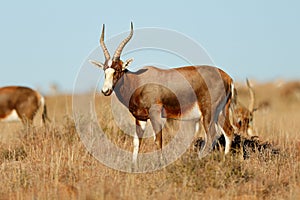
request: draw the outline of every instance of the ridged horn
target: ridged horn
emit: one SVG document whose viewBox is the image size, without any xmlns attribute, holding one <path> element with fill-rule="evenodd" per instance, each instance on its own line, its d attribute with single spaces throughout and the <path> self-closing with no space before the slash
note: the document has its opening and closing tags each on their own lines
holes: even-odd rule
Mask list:
<svg viewBox="0 0 300 200">
<path fill-rule="evenodd" d="M 106 60 L 109 60 L 110 59 L 110 55 L 106 46 L 104 42 L 104 34 L 105 26 L 103 23 L 102 31 L 100 39 L 100 44 L 104 54 Z"/>
<path fill-rule="evenodd" d="M 250 84 L 249 80 L 247 78 L 246 80 L 247 86 L 249 91 L 250 97 L 250 99 L 249 108 L 248 108 L 250 112 L 253 112 L 254 110 L 255 99 L 255 95 L 253 89 Z"/>
<path fill-rule="evenodd" d="M 122 51 L 125 46 L 129 41 L 132 37 L 133 33 L 133 24 L 131 21 L 131 31 L 129 35 L 122 41 L 115 52 L 114 56 L 113 57 L 113 61 L 116 61 L 120 59 L 120 54 L 121 56 Z"/>
</svg>

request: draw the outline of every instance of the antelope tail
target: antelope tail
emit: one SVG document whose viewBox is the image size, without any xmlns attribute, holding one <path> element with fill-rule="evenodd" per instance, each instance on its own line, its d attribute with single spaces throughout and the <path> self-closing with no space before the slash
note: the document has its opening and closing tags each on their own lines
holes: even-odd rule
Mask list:
<svg viewBox="0 0 300 200">
<path fill-rule="evenodd" d="M 40 104 L 43 109 L 42 114 L 42 121 L 44 125 L 48 120 L 48 122 L 52 122 L 51 121 L 48 116 L 47 113 L 47 108 L 44 97 L 42 95 L 40 100 L 41 104 Z"/>
<path fill-rule="evenodd" d="M 45 125 L 46 121 L 51 122 L 51 121 L 48 116 L 47 113 L 47 107 L 45 103 L 43 107 L 42 120 Z"/>
</svg>

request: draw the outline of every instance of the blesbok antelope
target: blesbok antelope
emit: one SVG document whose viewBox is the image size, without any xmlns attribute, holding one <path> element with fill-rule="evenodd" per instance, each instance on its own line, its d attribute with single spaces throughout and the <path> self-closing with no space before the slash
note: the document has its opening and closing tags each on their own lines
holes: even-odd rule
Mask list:
<svg viewBox="0 0 300 200">
<path fill-rule="evenodd" d="M 253 136 L 253 114 L 257 109 L 258 108 L 254 108 L 255 102 L 255 94 L 251 85 L 248 79 L 246 79 L 246 81 L 248 89 L 250 96 L 250 100 L 248 108 L 247 108 L 239 102 L 234 110 L 234 116 L 233 114 L 234 120 L 234 125 L 237 129 L 236 131 L 240 134 L 244 134 L 246 135 Z"/>
<path fill-rule="evenodd" d="M 32 124 L 34 118 L 39 109 L 39 108 L 43 108 L 42 119 L 44 123 L 48 120 L 46 104 L 45 103 L 44 97 L 37 92 L 27 87 L 17 86 L 8 86 L 0 88 L 0 121 L 22 121 L 24 125 L 27 123 Z"/>
<path fill-rule="evenodd" d="M 202 151 L 210 150 L 216 137 L 224 134 L 226 140 L 225 155 L 229 152 L 231 144 L 233 132 L 233 128 L 230 123 L 229 116 L 229 111 L 234 103 L 234 86 L 233 81 L 230 76 L 220 69 L 209 66 L 190 66 L 168 69 L 160 69 L 153 66 L 146 66 L 136 72 L 129 71 L 128 67 L 133 60 L 132 58 L 123 62 L 120 58 L 123 49 L 133 36 L 133 25 L 131 22 L 131 29 L 130 33 L 120 44 L 116 50 L 112 58 L 104 42 L 104 32 L 105 26 L 103 25 L 100 40 L 100 45 L 106 58 L 104 63 L 92 60 L 90 62 L 104 70 L 105 78 L 101 93 L 108 97 L 114 91 L 119 101 L 126 106 L 135 118 L 136 124 L 136 131 L 133 141 L 134 146 L 133 153 L 133 163 L 137 160 L 139 149 L 144 132 L 147 120 L 150 120 L 154 133 L 155 142 L 159 149 L 162 150 L 162 118 L 184 120 L 192 120 L 197 121 L 196 127 L 199 127 L 200 121 L 203 125 L 207 139 Z M 223 126 L 218 123 L 219 115 L 222 116 Z"/>
<path fill-rule="evenodd" d="M 280 93 L 281 97 L 285 98 L 289 100 L 300 100 L 300 82 L 298 81 L 293 81 L 285 83 L 284 83 L 280 85 Z"/>
</svg>

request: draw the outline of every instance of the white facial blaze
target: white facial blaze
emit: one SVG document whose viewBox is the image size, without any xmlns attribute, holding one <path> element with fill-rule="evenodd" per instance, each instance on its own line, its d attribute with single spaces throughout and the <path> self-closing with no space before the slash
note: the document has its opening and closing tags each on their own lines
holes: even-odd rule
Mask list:
<svg viewBox="0 0 300 200">
<path fill-rule="evenodd" d="M 249 126 L 247 130 L 247 134 L 250 136 L 254 136 L 253 135 L 252 122 L 249 122 Z"/>
<path fill-rule="evenodd" d="M 104 71 L 105 73 L 105 79 L 104 84 L 102 90 L 103 92 L 107 92 L 108 90 L 112 90 L 113 88 L 113 78 L 115 71 L 113 68 L 108 68 Z"/>
<path fill-rule="evenodd" d="M 109 68 L 112 66 L 112 60 L 110 60 L 112 59 L 108 60 L 107 64 Z"/>
</svg>

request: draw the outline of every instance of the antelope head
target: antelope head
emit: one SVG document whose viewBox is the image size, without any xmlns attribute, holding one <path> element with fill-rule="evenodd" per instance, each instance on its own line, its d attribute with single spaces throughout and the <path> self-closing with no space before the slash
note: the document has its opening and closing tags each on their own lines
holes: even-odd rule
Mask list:
<svg viewBox="0 0 300 200">
<path fill-rule="evenodd" d="M 105 26 L 103 23 L 102 31 L 100 39 L 100 45 L 103 51 L 105 58 L 105 62 L 103 63 L 97 61 L 91 60 L 89 61 L 94 65 L 103 69 L 105 74 L 105 78 L 104 83 L 102 88 L 102 92 L 105 96 L 109 96 L 112 93 L 115 86 L 117 82 L 123 75 L 128 66 L 130 65 L 133 60 L 133 58 L 131 58 L 123 62 L 120 58 L 122 51 L 125 46 L 129 41 L 132 37 L 133 33 L 133 24 L 131 21 L 131 29 L 130 33 L 120 44 L 116 50 L 112 58 L 112 60 L 110 54 L 104 42 L 104 36 Z"/>
<path fill-rule="evenodd" d="M 235 118 L 236 118 L 235 122 L 235 126 L 236 126 L 240 133 L 244 133 L 250 135 L 248 136 L 252 136 L 253 134 L 253 114 L 257 109 L 254 108 L 255 100 L 255 95 L 253 89 L 250 84 L 248 78 L 246 81 L 250 96 L 250 102 L 248 108 L 248 109 L 245 107 L 241 105 L 236 108 L 235 113 Z"/>
</svg>

